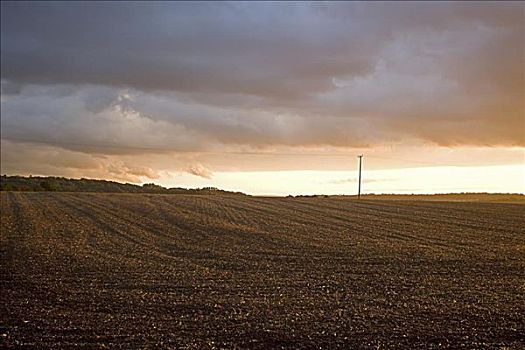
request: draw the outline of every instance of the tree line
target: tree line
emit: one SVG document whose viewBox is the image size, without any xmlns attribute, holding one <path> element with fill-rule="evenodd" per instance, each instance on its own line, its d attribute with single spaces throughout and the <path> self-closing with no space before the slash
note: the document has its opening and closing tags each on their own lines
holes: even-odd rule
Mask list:
<svg viewBox="0 0 525 350">
<path fill-rule="evenodd" d="M 141 185 L 104 180 L 90 179 L 83 178 L 79 179 L 74 179 L 61 177 L 23 176 L 12 176 L 2 175 L 0 178 L 0 191 L 29 191 L 38 192 L 42 191 L 65 192 L 100 192 L 123 193 L 148 193 L 181 194 L 243 194 L 239 192 L 231 192 L 218 189 L 214 187 L 207 187 L 196 189 L 188 189 L 175 187 L 173 188 L 168 188 L 152 183 L 148 183 Z"/>
</svg>

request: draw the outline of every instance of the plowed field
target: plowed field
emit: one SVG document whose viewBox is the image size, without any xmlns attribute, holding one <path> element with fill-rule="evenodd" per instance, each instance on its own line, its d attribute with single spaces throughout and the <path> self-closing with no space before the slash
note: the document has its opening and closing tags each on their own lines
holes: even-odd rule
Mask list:
<svg viewBox="0 0 525 350">
<path fill-rule="evenodd" d="M 269 198 L 226 196 L 5 192 L 1 194 L 1 274 L 0 347 L 29 346 L 59 348 L 76 346 L 122 348 L 380 348 L 525 348 L 525 205 L 509 204 L 351 200 L 324 198 Z"/>
</svg>

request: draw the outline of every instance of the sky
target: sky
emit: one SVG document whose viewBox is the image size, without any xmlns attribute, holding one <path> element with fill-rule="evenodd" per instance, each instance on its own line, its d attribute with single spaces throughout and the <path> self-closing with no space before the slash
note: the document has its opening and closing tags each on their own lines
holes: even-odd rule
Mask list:
<svg viewBox="0 0 525 350">
<path fill-rule="evenodd" d="M 363 192 L 372 193 L 525 192 L 525 5 L 521 2 L 46 2 L 1 2 L 1 174 L 42 175 L 95 178 L 137 183 L 153 183 L 176 187 L 212 186 L 255 194 L 355 194 L 359 153 L 363 155 Z"/>
</svg>

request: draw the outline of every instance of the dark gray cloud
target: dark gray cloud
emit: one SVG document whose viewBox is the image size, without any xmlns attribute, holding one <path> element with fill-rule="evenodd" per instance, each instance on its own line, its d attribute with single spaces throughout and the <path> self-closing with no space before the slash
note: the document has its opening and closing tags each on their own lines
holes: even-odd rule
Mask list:
<svg viewBox="0 0 525 350">
<path fill-rule="evenodd" d="M 301 147 L 310 146 L 364 147 L 409 139 L 445 145 L 525 146 L 524 95 L 524 9 L 521 3 L 488 2 L 442 3 L 336 3 L 94 2 L 1 2 L 2 139 L 31 140 L 92 154 L 116 154 L 232 148 L 257 149 L 279 146 Z"/>
<path fill-rule="evenodd" d="M 335 3 L 204 3 L 76 2 L 72 3 L 2 2 L 2 73 L 4 79 L 35 83 L 81 83 L 131 86 L 140 89 L 241 93 L 284 98 L 301 96 L 333 89 L 332 77 L 366 75 L 373 70 L 385 46 L 397 37 L 426 32 L 437 39 L 445 32 L 482 32 L 483 28 L 511 31 L 518 36 L 523 35 L 523 8 L 520 3 L 425 4 L 403 3 L 399 4 Z M 432 47 L 426 54 L 441 55 L 440 50 L 457 49 L 453 47 Z M 505 45 L 508 49 L 519 53 L 520 46 Z M 518 45 L 520 37 L 511 40 Z"/>
<path fill-rule="evenodd" d="M 330 86 L 329 76 L 350 71 L 363 74 L 373 67 L 368 56 L 378 49 L 367 43 L 367 38 L 355 34 L 350 39 L 345 32 L 350 28 L 341 21 L 332 19 L 310 5 L 295 4 L 273 5 L 269 4 L 179 3 L 5 3 L 2 12 L 2 67 L 4 78 L 26 82 L 53 83 L 79 83 L 125 85 L 140 89 L 239 93 L 278 97 L 291 97 L 325 89 Z M 367 30 L 356 23 L 349 26 L 358 30 Z"/>
</svg>

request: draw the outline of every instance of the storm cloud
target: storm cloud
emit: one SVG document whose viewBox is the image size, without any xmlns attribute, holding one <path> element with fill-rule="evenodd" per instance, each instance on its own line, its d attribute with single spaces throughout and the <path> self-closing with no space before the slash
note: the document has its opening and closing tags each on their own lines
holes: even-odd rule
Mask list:
<svg viewBox="0 0 525 350">
<path fill-rule="evenodd" d="M 32 142 L 93 155 L 106 155 L 233 150 L 242 152 L 287 147 L 369 147 L 408 140 L 445 146 L 525 146 L 525 87 L 524 6 L 521 2 L 409 3 L 324 2 L 320 3 L 118 2 L 1 2 L 2 139 L 22 143 Z"/>
</svg>

